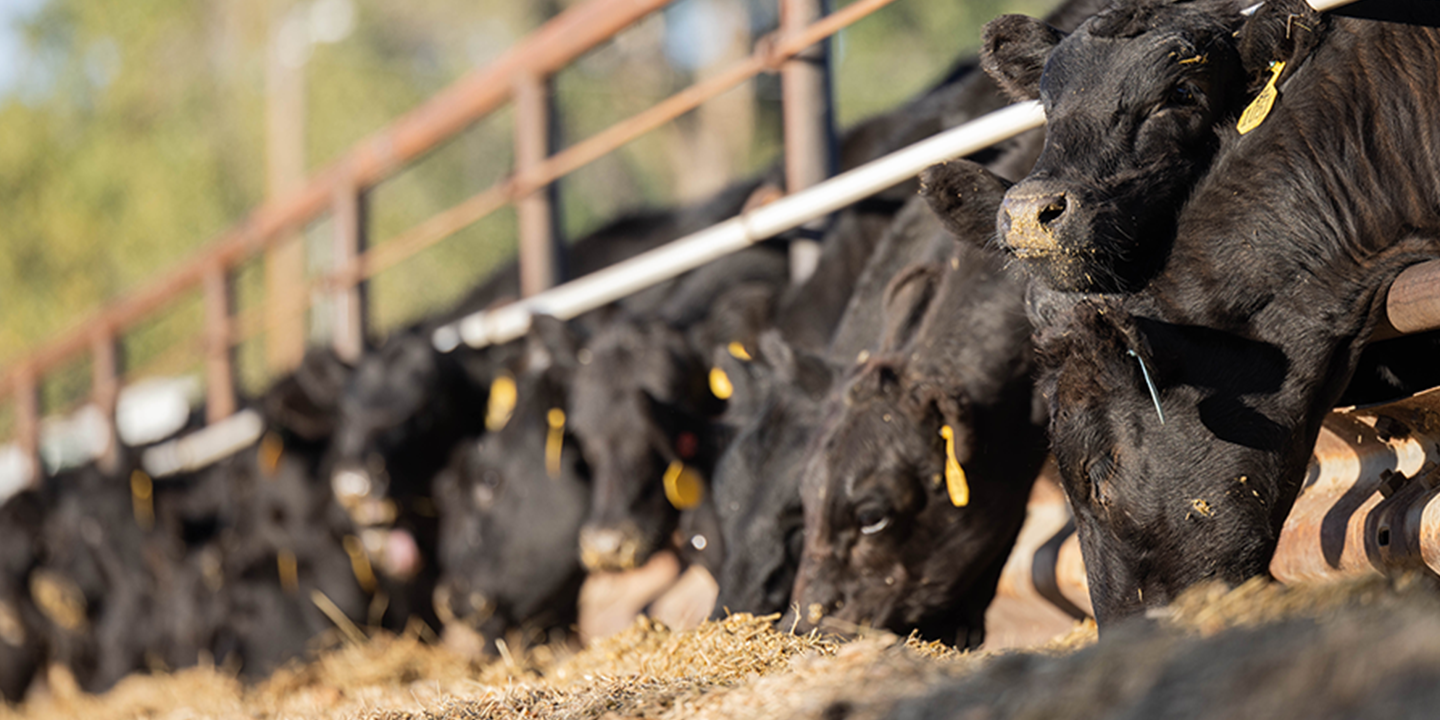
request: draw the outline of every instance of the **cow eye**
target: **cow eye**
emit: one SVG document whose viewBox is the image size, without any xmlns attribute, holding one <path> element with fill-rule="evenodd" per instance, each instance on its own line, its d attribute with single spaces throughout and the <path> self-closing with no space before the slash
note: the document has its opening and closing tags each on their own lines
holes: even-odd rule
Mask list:
<svg viewBox="0 0 1440 720">
<path fill-rule="evenodd" d="M 1167 106 L 1188 106 L 1195 105 L 1199 99 L 1199 94 L 1196 88 L 1192 85 L 1188 83 L 1181 83 L 1171 88 L 1166 101 Z"/>
<path fill-rule="evenodd" d="M 857 520 L 861 526 L 861 532 L 865 535 L 873 535 L 882 531 L 890 524 L 890 517 L 884 510 L 877 508 L 863 508 L 857 514 Z"/>
</svg>

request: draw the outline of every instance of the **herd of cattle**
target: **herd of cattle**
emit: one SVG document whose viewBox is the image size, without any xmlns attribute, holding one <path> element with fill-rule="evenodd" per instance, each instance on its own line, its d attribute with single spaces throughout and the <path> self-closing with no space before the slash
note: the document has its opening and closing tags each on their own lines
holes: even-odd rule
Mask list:
<svg viewBox="0 0 1440 720">
<path fill-rule="evenodd" d="M 516 294 L 514 267 L 487 282 L 450 313 L 396 333 L 352 366 L 320 350 L 251 406 L 265 421 L 259 441 L 209 466 L 153 478 L 130 447 L 108 473 L 92 465 L 54 475 L 0 507 L 0 692 L 15 701 L 48 662 L 66 665 L 85 689 L 101 691 L 129 672 L 212 661 L 257 676 L 302 653 L 317 634 L 366 626 L 468 628 L 491 641 L 518 627 L 534 642 L 572 626 L 585 573 L 635 568 L 666 548 L 711 572 L 720 586 L 715 612 L 785 613 L 784 627 L 869 625 L 975 647 L 1039 468 L 1054 453 L 1082 543 L 1095 613 L 1102 626 L 1165 604 L 1195 582 L 1264 576 L 1326 411 L 1337 404 L 1380 401 L 1440 383 L 1429 336 L 1370 343 L 1387 287 L 1401 269 L 1440 251 L 1440 38 L 1426 9 L 1372 0 L 1352 6 L 1363 19 L 1318 14 L 1301 0 L 1270 0 L 1256 10 L 1231 0 L 1067 0 L 1046 22 L 1009 15 L 987 25 L 981 59 L 964 61 L 922 98 L 843 135 L 840 164 L 848 168 L 1024 97 L 1043 101 L 1049 126 L 840 211 L 827 230 L 818 271 L 792 287 L 783 242 L 759 245 L 567 323 L 538 317 L 526 338 L 500 347 L 436 351 L 434 328 Z M 768 187 L 761 178 L 688 209 L 632 215 L 576 242 L 567 260 L 578 276 L 739 213 Z"/>
</svg>

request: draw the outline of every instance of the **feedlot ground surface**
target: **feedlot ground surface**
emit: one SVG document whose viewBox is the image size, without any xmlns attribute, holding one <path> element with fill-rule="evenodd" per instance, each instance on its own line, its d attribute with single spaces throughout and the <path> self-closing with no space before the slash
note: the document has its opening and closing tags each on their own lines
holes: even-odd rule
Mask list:
<svg viewBox="0 0 1440 720">
<path fill-rule="evenodd" d="M 51 672 L 48 690 L 18 707 L 0 709 L 0 718 L 333 718 L 445 720 L 455 718 L 737 718 L 856 718 L 1346 717 L 1378 693 L 1398 709 L 1419 691 L 1432 712 L 1440 683 L 1440 591 L 1430 577 L 1284 587 L 1255 581 L 1236 589 L 1200 588 L 1181 598 L 1161 620 L 1120 628 L 1097 643 L 1093 624 L 1084 624 L 1042 646 L 1016 651 L 961 653 L 940 645 L 873 632 L 848 641 L 773 630 L 769 619 L 740 614 L 681 633 L 641 617 L 631 628 L 581 650 L 541 647 L 475 663 L 420 640 L 416 634 L 386 635 L 324 651 L 310 663 L 296 663 L 250 686 L 220 669 L 204 668 L 128 678 L 102 696 L 85 695 L 67 685 L 64 673 Z M 1380 682 L 1366 673 L 1406 682 Z"/>
</svg>

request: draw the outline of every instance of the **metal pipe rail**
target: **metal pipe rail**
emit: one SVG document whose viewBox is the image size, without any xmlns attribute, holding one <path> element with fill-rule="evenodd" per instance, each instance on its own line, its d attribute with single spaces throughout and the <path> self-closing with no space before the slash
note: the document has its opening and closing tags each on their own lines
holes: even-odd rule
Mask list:
<svg viewBox="0 0 1440 720">
<path fill-rule="evenodd" d="M 520 338 L 528 329 L 531 316 L 545 314 L 567 320 L 851 204 L 912 177 L 934 163 L 973 153 L 1044 123 L 1043 109 L 1034 101 L 1012 105 L 922 141 L 769 204 L 558 287 L 490 311 L 482 311 L 434 331 L 435 347 L 448 352 L 463 342 L 474 348 Z"/>
<path fill-rule="evenodd" d="M 340 267 L 303 288 L 326 291 L 337 299 L 337 352 L 355 358 L 363 346 L 363 303 L 357 285 L 509 203 L 523 204 L 521 236 L 526 295 L 549 285 L 551 259 L 536 246 L 549 245 L 548 208 L 539 189 L 760 73 L 778 70 L 790 58 L 895 0 L 859 0 L 810 24 L 793 23 L 760 43 L 752 57 L 594 136 L 551 156 L 540 135 L 546 110 L 541 83 L 574 59 L 671 0 L 593 0 L 562 13 L 490 66 L 466 76 L 390 126 L 363 141 L 299 189 L 264 205 L 239 225 L 154 284 L 133 293 L 23 359 L 0 380 L 0 397 L 18 395 L 17 439 L 34 454 L 38 439 L 37 385 L 45 370 L 88 350 L 96 357 L 92 399 L 110 417 L 120 379 L 114 360 L 117 337 L 179 295 L 198 288 L 204 291 L 206 322 L 204 338 L 180 346 L 200 350 L 206 365 L 209 422 L 234 412 L 230 348 L 265 330 L 258 310 L 235 316 L 227 274 L 240 262 L 287 239 L 298 228 L 327 212 L 336 217 L 334 246 Z M 363 192 L 497 108 L 512 100 L 517 102 L 517 163 L 513 176 L 383 244 L 364 251 Z M 280 311 L 303 315 L 306 302 Z"/>
</svg>

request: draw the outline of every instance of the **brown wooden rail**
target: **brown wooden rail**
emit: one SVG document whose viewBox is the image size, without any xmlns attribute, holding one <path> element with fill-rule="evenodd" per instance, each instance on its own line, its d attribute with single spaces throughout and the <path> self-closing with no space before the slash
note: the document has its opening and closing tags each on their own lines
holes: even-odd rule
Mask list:
<svg viewBox="0 0 1440 720">
<path fill-rule="evenodd" d="M 91 399 L 112 419 L 120 385 L 115 343 L 124 332 L 184 294 L 200 288 L 204 299 L 205 330 L 198 343 L 205 360 L 208 421 L 219 420 L 235 410 L 231 353 L 234 344 L 261 331 L 259 318 L 234 315 L 230 275 L 235 267 L 328 212 L 333 216 L 336 271 L 312 284 L 336 295 L 337 311 L 336 349 L 343 357 L 357 358 L 363 346 L 363 305 L 359 283 L 505 205 L 519 204 L 523 293 L 529 294 L 545 288 L 555 280 L 553 259 L 537 248 L 550 245 L 549 210 L 540 191 L 548 184 L 762 72 L 777 70 L 791 57 L 894 0 L 860 0 L 811 24 L 788 22 L 779 35 L 763 41 L 749 59 L 553 156 L 545 145 L 547 79 L 585 53 L 671 0 L 591 0 L 561 13 L 487 67 L 468 74 L 414 110 L 360 142 L 296 190 L 270 200 L 210 244 L 149 285 L 129 293 L 19 361 L 0 378 L 0 398 L 16 396 L 16 440 L 38 461 L 39 420 L 38 383 L 47 371 L 88 351 L 93 354 Z M 513 176 L 366 253 L 364 249 L 363 193 L 511 100 L 516 103 L 516 168 Z M 787 144 L 814 146 L 823 127 L 787 122 Z M 814 17 L 818 0 L 780 0 L 782 18 Z M 822 118 L 815 108 L 786 107 L 786 113 Z M 788 173 L 815 176 L 815 169 L 797 169 L 791 159 Z"/>
</svg>

